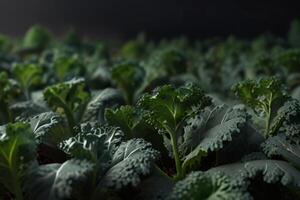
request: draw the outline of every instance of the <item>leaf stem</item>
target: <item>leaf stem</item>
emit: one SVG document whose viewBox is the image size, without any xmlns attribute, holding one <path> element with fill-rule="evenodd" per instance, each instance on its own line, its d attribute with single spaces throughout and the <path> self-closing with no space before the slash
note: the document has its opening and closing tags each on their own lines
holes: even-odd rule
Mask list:
<svg viewBox="0 0 300 200">
<path fill-rule="evenodd" d="M 123 91 L 125 92 L 123 92 L 125 99 L 126 103 L 129 105 L 133 105 L 134 99 L 134 92 L 129 90 L 126 90 L 124 87 Z"/>
<path fill-rule="evenodd" d="M 174 180 L 178 180 L 182 179 L 184 175 L 183 172 L 181 162 L 179 155 L 177 144 L 177 139 L 175 133 L 175 131 L 173 132 L 170 131 L 169 133 L 171 138 L 173 154 L 174 156 L 176 168 L 176 175 L 174 176 Z"/>
<path fill-rule="evenodd" d="M 73 128 L 75 125 L 75 120 L 72 113 L 69 109 L 68 107 L 64 106 L 63 108 L 66 116 L 67 118 L 67 119 L 69 126 L 71 132 L 73 132 Z"/>
<path fill-rule="evenodd" d="M 31 95 L 29 91 L 29 88 L 24 87 L 23 89 L 25 96 L 26 100 L 31 100 Z"/>
<path fill-rule="evenodd" d="M 266 125 L 265 133 L 265 137 L 267 138 L 269 134 L 270 125 L 271 117 L 272 101 L 273 101 L 272 97 L 272 95 L 273 97 L 272 92 L 270 98 L 266 107 L 267 108 L 266 111 L 267 111 L 266 116 L 265 127 Z"/>
<path fill-rule="evenodd" d="M 19 182 L 17 177 L 17 173 L 18 173 L 13 167 L 12 165 L 11 167 L 11 161 L 7 161 L 9 162 L 9 169 L 12 177 L 11 177 L 13 185 L 13 195 L 14 195 L 16 200 L 23 200 L 23 193 Z"/>
</svg>

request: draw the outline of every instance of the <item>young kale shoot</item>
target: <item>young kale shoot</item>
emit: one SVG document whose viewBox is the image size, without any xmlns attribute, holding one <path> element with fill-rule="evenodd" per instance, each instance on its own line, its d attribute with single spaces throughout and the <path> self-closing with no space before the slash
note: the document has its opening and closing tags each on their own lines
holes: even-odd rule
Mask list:
<svg viewBox="0 0 300 200">
<path fill-rule="evenodd" d="M 69 126 L 71 131 L 75 125 L 80 121 L 80 118 L 90 98 L 90 94 L 87 90 L 84 79 L 72 79 L 72 80 L 47 87 L 44 91 L 44 97 L 49 106 L 55 111 L 59 112 L 62 111 L 66 116 Z"/>
<path fill-rule="evenodd" d="M 182 167 L 182 163 L 179 150 L 177 141 L 182 131 L 185 120 L 195 114 L 195 110 L 203 108 L 211 103 L 211 99 L 205 95 L 201 89 L 197 85 L 191 84 L 176 89 L 169 85 L 166 85 L 158 88 L 151 94 L 146 94 L 139 100 L 138 104 L 140 108 L 145 110 L 144 116 L 149 123 L 159 130 L 163 137 L 171 140 L 172 152 L 173 156 L 175 160 L 176 168 L 176 174 L 174 177 L 175 180 L 182 179 L 184 176 L 184 172 Z"/>
<path fill-rule="evenodd" d="M 282 83 L 278 78 L 274 77 L 268 78 L 262 78 L 257 81 L 252 80 L 248 80 L 240 82 L 233 87 L 233 90 L 237 96 L 241 99 L 241 101 L 254 110 L 254 111 L 258 116 L 263 118 L 265 123 L 264 126 L 264 137 L 268 137 L 273 134 L 272 121 L 276 112 L 278 107 L 283 104 L 283 103 L 288 97 L 286 93 L 285 89 Z"/>
</svg>

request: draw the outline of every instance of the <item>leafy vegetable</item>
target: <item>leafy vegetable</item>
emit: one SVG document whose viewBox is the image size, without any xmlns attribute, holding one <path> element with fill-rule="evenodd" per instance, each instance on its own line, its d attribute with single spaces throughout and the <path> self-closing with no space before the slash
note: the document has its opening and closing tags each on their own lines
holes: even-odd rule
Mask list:
<svg viewBox="0 0 300 200">
<path fill-rule="evenodd" d="M 115 110 L 109 109 L 106 110 L 105 115 L 106 119 L 110 125 L 111 124 L 112 124 L 119 127 L 124 131 L 125 135 L 130 138 L 132 137 L 136 137 L 138 133 L 136 132 L 139 130 L 136 130 L 139 125 L 141 122 L 142 118 L 141 114 L 139 114 L 137 110 L 130 106 L 126 105 L 127 106 L 122 106 L 119 108 Z"/>
<path fill-rule="evenodd" d="M 159 130 L 163 137 L 169 139 L 172 148 L 172 152 L 175 160 L 177 173 L 175 177 L 179 179 L 184 176 L 178 149 L 177 139 L 179 135 L 185 120 L 193 114 L 195 109 L 200 109 L 210 104 L 211 99 L 205 95 L 201 89 L 197 85 L 190 84 L 183 87 L 176 89 L 171 86 L 167 85 L 159 88 L 155 90 L 153 94 L 145 94 L 139 101 L 139 106 L 146 111 L 144 116 L 149 123 Z"/>
<path fill-rule="evenodd" d="M 38 25 L 34 25 L 36 26 L 32 26 L 25 34 L 23 42 L 22 47 L 28 49 L 41 50 L 45 48 L 49 43 L 51 38 L 50 34 L 47 30 L 40 26 Z"/>
<path fill-rule="evenodd" d="M 124 44 L 121 48 L 121 55 L 123 55 L 125 57 L 133 59 L 137 59 L 143 56 L 143 55 L 146 51 L 145 44 L 146 46 L 145 39 L 145 35 L 143 34 L 139 34 L 136 39 L 132 40 L 129 41 Z"/>
<path fill-rule="evenodd" d="M 211 174 L 198 171 L 199 172 L 193 172 L 188 175 L 184 180 L 177 182 L 173 190 L 168 199 L 178 199 L 182 200 L 193 199 L 221 200 L 246 199 L 251 199 L 248 193 L 244 189 L 236 187 L 229 178 L 223 175 L 217 173 L 215 174 Z"/>
<path fill-rule="evenodd" d="M 40 26 L 32 26 L 20 40 L 0 33 L 0 199 L 34 200 L 47 199 L 51 200 L 82 199 L 92 200 L 101 199 L 143 199 L 147 200 L 170 199 L 300 199 L 300 78 L 299 21 L 294 20 L 286 37 L 279 37 L 269 33 L 245 40 L 232 36 L 225 38 L 191 39 L 187 37 L 159 40 L 146 37 L 143 33 L 128 41 L 85 38 L 73 30 L 60 38 L 52 37 L 52 33 Z M 239 98 L 235 99 L 233 93 Z"/>
<path fill-rule="evenodd" d="M 19 83 L 21 87 L 22 90 L 24 91 L 26 99 L 29 100 L 31 99 L 30 92 L 31 87 L 35 85 L 40 84 L 41 80 L 42 69 L 41 67 L 34 64 L 23 65 L 21 64 L 17 64 L 13 66 L 13 73 L 16 79 Z"/>
<path fill-rule="evenodd" d="M 61 109 L 66 116 L 68 121 L 69 127 L 71 130 L 75 126 L 78 121 L 78 115 L 80 116 L 84 108 L 90 97 L 90 93 L 86 91 L 86 87 L 83 79 L 72 79 L 72 80 L 62 83 L 47 87 L 44 91 L 44 96 L 47 103 L 54 111 L 61 112 L 59 109 Z"/>
<path fill-rule="evenodd" d="M 220 173 L 220 172 L 224 173 L 232 179 L 235 183 L 235 185 L 249 185 L 249 183 L 257 178 L 262 177 L 262 179 L 265 183 L 270 184 L 278 183 L 297 191 L 299 188 L 299 178 L 298 178 L 300 174 L 298 170 L 284 161 L 272 160 L 256 160 L 243 163 L 237 163 L 221 166 L 208 170 L 209 173 Z"/>
<path fill-rule="evenodd" d="M 278 104 L 280 105 L 287 97 L 286 91 L 285 91 L 284 87 L 279 79 L 274 77 L 268 78 L 263 78 L 257 81 L 253 81 L 249 80 L 241 82 L 237 84 L 232 88 L 235 93 L 242 101 L 244 103 L 254 110 L 255 113 L 260 117 L 262 117 L 265 122 L 264 128 L 264 132 L 265 138 L 275 133 L 271 131 L 275 130 L 274 126 L 278 124 L 272 124 L 272 119 L 274 118 L 274 114 L 277 110 Z"/>
<path fill-rule="evenodd" d="M 0 109 L 0 117 L 1 121 L 12 121 L 12 118 L 10 110 L 8 109 L 9 105 L 11 102 L 20 92 L 17 82 L 13 80 L 8 78 L 7 73 L 3 72 L 1 72 L 0 75 L 0 86 L 1 84 L 0 91 L 0 104 L 2 105 Z"/>
<path fill-rule="evenodd" d="M 281 134 L 278 135 L 273 137 L 272 137 L 267 140 L 263 146 L 264 148 L 264 152 L 270 157 L 278 155 L 281 156 L 288 161 L 290 161 L 293 165 L 299 169 L 300 169 L 300 149 L 299 140 L 297 144 L 296 142 L 290 141 L 289 140 L 285 135 Z"/>
<path fill-rule="evenodd" d="M 53 63 L 53 69 L 55 73 L 56 77 L 57 76 L 59 81 L 63 81 L 75 76 L 83 75 L 85 72 L 84 66 L 77 55 L 75 55 L 71 57 L 67 57 L 61 56 L 55 59 Z"/>
<path fill-rule="evenodd" d="M 133 104 L 135 101 L 137 95 L 137 91 L 141 85 L 142 84 L 145 73 L 144 69 L 136 63 L 128 61 L 129 62 L 124 62 L 117 65 L 112 69 L 112 79 L 116 82 L 117 86 L 117 87 L 121 89 L 125 98 L 127 104 Z"/>
<path fill-rule="evenodd" d="M 183 169 L 186 171 L 198 162 L 204 156 L 209 152 L 217 151 L 224 147 L 225 143 L 232 141 L 236 134 L 240 134 L 241 128 L 245 127 L 246 119 L 246 114 L 244 110 L 237 108 L 229 108 L 224 105 L 210 108 L 204 108 L 200 113 L 193 117 L 187 120 L 187 124 L 184 128 L 184 132 L 181 145 L 180 144 L 181 153 L 184 155 L 182 159 L 183 161 Z"/>
<path fill-rule="evenodd" d="M 87 124 L 81 126 L 80 132 L 75 136 L 65 141 L 61 144 L 61 148 L 74 157 L 81 159 L 86 158 L 96 164 L 95 173 L 97 181 L 94 186 L 96 187 L 94 195 L 99 196 L 104 191 L 100 188 L 107 188 L 120 189 L 126 186 L 136 186 L 141 180 L 141 176 L 149 174 L 153 163 L 158 157 L 159 153 L 151 147 L 151 144 L 141 139 L 133 139 L 126 142 L 120 143 L 123 134 L 120 130 L 113 127 L 104 127 L 98 128 Z"/>
<path fill-rule="evenodd" d="M 9 51 L 12 47 L 12 40 L 8 37 L 4 35 L 0 34 L 0 52 L 5 52 Z"/>
<path fill-rule="evenodd" d="M 4 128 L 0 130 L 0 183 L 10 192 L 19 200 L 23 199 L 22 185 L 22 181 L 27 165 L 32 161 L 34 161 L 36 152 L 36 145 L 34 135 L 31 130 L 29 125 L 21 123 L 15 123 L 13 124 L 8 124 Z"/>
<path fill-rule="evenodd" d="M 93 164 L 88 162 L 89 161 L 71 159 L 61 164 L 57 164 L 57 163 L 38 166 L 33 167 L 28 171 L 27 176 L 27 182 L 24 189 L 26 193 L 27 198 L 35 200 L 41 199 L 52 200 L 67 199 L 71 198 L 76 199 L 85 198 L 88 196 L 81 196 L 80 191 L 89 186 L 87 185 L 84 186 L 85 181 L 88 180 L 90 174 L 93 169 Z"/>
<path fill-rule="evenodd" d="M 84 113 L 83 117 L 83 121 L 97 121 L 102 124 L 106 123 L 105 122 L 104 116 L 105 110 L 106 108 L 113 107 L 117 105 L 120 105 L 124 103 L 124 100 L 121 94 L 118 90 L 111 88 L 106 88 L 94 96 L 88 104 Z"/>
<path fill-rule="evenodd" d="M 64 123 L 62 118 L 57 114 L 53 112 L 46 112 L 39 114 L 32 117 L 27 121 L 30 125 L 35 136 L 35 138 L 39 139 L 40 142 L 46 143 L 46 144 L 55 146 L 64 140 L 71 136 L 67 129 L 64 127 Z"/>
</svg>

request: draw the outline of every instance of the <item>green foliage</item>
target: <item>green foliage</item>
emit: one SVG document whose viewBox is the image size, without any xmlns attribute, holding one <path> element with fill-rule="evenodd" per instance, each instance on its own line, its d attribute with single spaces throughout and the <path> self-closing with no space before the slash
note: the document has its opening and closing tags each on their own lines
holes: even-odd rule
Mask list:
<svg viewBox="0 0 300 200">
<path fill-rule="evenodd" d="M 130 61 L 126 61 L 119 64 L 115 65 L 113 69 L 112 70 L 112 79 L 116 84 L 118 88 L 122 91 L 125 98 L 127 104 L 133 104 L 135 101 L 138 94 L 138 90 L 141 85 L 142 85 L 144 76 L 145 76 L 145 72 L 143 68 L 137 63 Z"/>
<path fill-rule="evenodd" d="M 149 174 L 153 165 L 155 160 L 157 160 L 159 156 L 159 152 L 153 149 L 151 144 L 141 139 L 133 139 L 122 143 L 116 150 L 112 157 L 111 163 L 112 163 L 109 169 L 105 174 L 100 182 L 100 186 L 104 185 L 106 187 L 112 187 L 118 189 L 127 186 L 136 186 L 140 183 L 142 176 L 145 176 Z"/>
<path fill-rule="evenodd" d="M 1 102 L 3 102 L 7 103 L 12 100 L 13 100 L 16 95 L 17 95 L 19 91 L 17 90 L 19 89 L 17 83 L 13 80 L 8 78 L 7 73 L 3 72 L 1 72 L 0 75 L 0 82 L 1 86 L 0 97 Z"/>
<path fill-rule="evenodd" d="M 86 181 L 91 173 L 93 169 L 93 164 L 84 160 L 80 160 L 72 159 L 60 164 L 56 163 L 38 166 L 34 166 L 28 171 L 26 175 L 27 177 L 24 190 L 28 199 L 37 200 L 41 199 L 50 200 L 74 199 L 78 199 L 87 198 L 89 194 L 82 195 L 83 190 L 88 188 L 89 185 L 84 185 Z"/>
<path fill-rule="evenodd" d="M 110 127 L 93 127 L 89 124 L 81 126 L 78 134 L 74 137 L 70 138 L 62 143 L 60 147 L 70 155 L 73 157 L 80 159 L 87 159 L 96 164 L 95 171 L 95 180 L 98 180 L 93 187 L 95 187 L 94 196 L 101 196 L 104 188 L 120 189 L 127 186 L 137 186 L 141 180 L 142 176 L 149 174 L 154 162 L 158 157 L 160 153 L 152 148 L 151 144 L 141 139 L 132 139 L 128 141 L 120 143 L 123 133 L 118 128 Z"/>
<path fill-rule="evenodd" d="M 13 66 L 13 73 L 15 78 L 19 83 L 21 87 L 22 90 L 24 91 L 26 99 L 29 100 L 31 99 L 30 92 L 31 87 L 35 86 L 36 85 L 41 84 L 41 79 L 42 69 L 40 66 L 33 64 L 17 64 Z"/>
<path fill-rule="evenodd" d="M 274 117 L 274 113 L 276 113 L 278 108 L 282 103 L 287 98 L 287 94 L 285 89 L 282 83 L 278 78 L 274 77 L 268 78 L 262 78 L 257 81 L 251 80 L 247 80 L 239 83 L 234 86 L 233 90 L 237 96 L 241 99 L 241 101 L 254 110 L 254 111 L 258 116 L 263 118 L 265 122 L 264 128 L 264 132 L 265 138 L 275 133 L 271 131 L 275 129 L 272 125 L 272 120 Z M 276 126 L 277 124 L 273 125 Z"/>
<path fill-rule="evenodd" d="M 187 120 L 187 124 L 184 128 L 184 132 L 183 136 L 181 140 L 180 149 L 182 155 L 183 165 L 183 169 L 186 171 L 194 168 L 193 166 L 197 165 L 203 156 L 205 156 L 210 152 L 214 152 L 224 148 L 225 144 L 233 140 L 234 136 L 240 134 L 241 130 L 245 125 L 247 116 L 245 111 L 241 109 L 237 108 L 229 108 L 224 105 L 220 106 L 210 107 L 212 108 L 207 107 L 200 111 L 197 115 L 192 117 Z"/>
<path fill-rule="evenodd" d="M 175 160 L 177 173 L 175 177 L 177 179 L 183 178 L 184 174 L 182 167 L 181 160 L 179 156 L 177 140 L 183 125 L 186 119 L 194 114 L 195 114 L 195 110 L 203 108 L 211 103 L 211 99 L 205 95 L 201 89 L 197 85 L 191 84 L 187 85 L 176 89 L 169 85 L 166 85 L 156 89 L 152 94 L 145 94 L 139 101 L 139 107 L 145 111 L 144 116 L 145 120 L 156 128 L 163 135 L 164 139 L 169 138 L 172 149 L 172 152 Z"/>
<path fill-rule="evenodd" d="M 60 113 L 63 111 L 67 118 L 69 124 L 69 128 L 72 129 L 76 124 L 80 118 L 82 114 L 84 108 L 90 97 L 89 93 L 86 89 L 85 83 L 83 79 L 72 79 L 72 80 L 62 83 L 47 87 L 44 91 L 44 96 L 45 100 L 50 107 L 55 111 Z"/>
<path fill-rule="evenodd" d="M 275 57 L 275 61 L 277 65 L 282 66 L 288 70 L 290 72 L 299 72 L 300 60 L 300 49 L 291 49 L 280 53 Z"/>
<path fill-rule="evenodd" d="M 213 174 L 196 171 L 198 172 L 193 172 L 188 175 L 184 180 L 177 182 L 172 191 L 168 199 L 177 200 L 219 200 L 224 200 L 245 199 L 251 199 L 249 194 L 242 188 L 235 187 L 231 180 L 227 177 L 218 173 Z"/>
<path fill-rule="evenodd" d="M 174 48 L 167 48 L 160 51 L 156 52 L 155 52 L 149 65 L 153 68 L 157 70 L 162 70 L 160 69 L 166 70 L 167 74 L 174 75 L 178 74 L 183 73 L 188 70 L 187 69 L 187 59 L 184 53 L 178 49 Z"/>
<path fill-rule="evenodd" d="M 65 125 L 63 120 L 57 113 L 51 112 L 44 112 L 42 113 L 34 116 L 30 118 L 29 117 L 28 123 L 29 123 L 34 134 L 36 139 L 41 143 L 43 143 L 54 146 L 58 145 L 61 142 L 71 136 L 71 134 L 68 129 L 65 128 Z"/>
<path fill-rule="evenodd" d="M 113 107 L 117 105 L 120 105 L 124 103 L 124 100 L 121 93 L 117 90 L 112 88 L 107 88 L 96 94 L 94 95 L 88 104 L 85 110 L 83 117 L 83 121 L 97 121 L 102 124 L 106 123 L 105 122 L 104 116 L 105 110 L 106 108 Z"/>
<path fill-rule="evenodd" d="M 265 184 L 273 184 L 277 183 L 290 188 L 293 190 L 299 190 L 299 181 L 300 171 L 298 170 L 288 163 L 284 161 L 274 160 L 254 160 L 249 162 L 241 163 L 236 163 L 227 165 L 223 165 L 218 167 L 209 169 L 208 172 L 211 173 L 223 173 L 228 176 L 234 181 L 234 185 L 241 186 L 248 186 L 251 182 L 261 178 Z"/>
<path fill-rule="evenodd" d="M 140 34 L 135 40 L 131 40 L 127 42 L 122 46 L 120 51 L 122 56 L 126 57 L 127 58 L 133 59 L 137 59 L 142 57 L 146 51 L 145 44 L 146 46 L 145 40 L 145 36 L 142 34 Z"/>
<path fill-rule="evenodd" d="M 147 200 L 170 199 L 300 199 L 300 193 L 300 78 L 299 21 L 293 21 L 287 38 L 281 38 L 268 33 L 246 41 L 235 37 L 194 40 L 185 37 L 157 40 L 146 39 L 143 34 L 132 40 L 126 41 L 83 38 L 72 30 L 62 38 L 54 38 L 46 29 L 35 25 L 19 40 L 0 34 L 0 199 L 34 200 L 99 199 L 143 199 Z M 235 99 L 233 93 L 239 98 Z"/>
<path fill-rule="evenodd" d="M 64 43 L 69 46 L 73 47 L 77 47 L 79 48 L 82 44 L 81 38 L 80 37 L 75 30 L 71 30 L 65 35 L 64 39 Z"/>
<path fill-rule="evenodd" d="M 159 65 L 156 67 L 161 68 L 159 67 L 164 68 L 167 70 L 168 74 L 170 74 L 172 75 L 185 72 L 187 69 L 187 61 L 185 56 L 184 53 L 176 49 L 168 49 L 164 51 L 159 55 Z"/>
<path fill-rule="evenodd" d="M 12 42 L 10 38 L 4 35 L 0 34 L 0 52 L 9 52 L 7 51 L 11 50 L 12 46 Z"/>
<path fill-rule="evenodd" d="M 123 134 L 118 128 L 112 127 L 94 127 L 89 124 L 82 124 L 81 126 L 76 128 L 76 135 L 64 141 L 60 144 L 60 148 L 64 150 L 68 154 L 73 157 L 80 159 L 87 159 L 93 162 L 93 163 L 97 163 L 97 161 L 100 166 L 108 161 L 105 159 L 110 159 L 111 153 L 110 151 L 114 151 L 116 146 L 119 144 L 122 138 Z"/>
<path fill-rule="evenodd" d="M 132 137 L 136 137 L 138 133 L 136 132 L 139 130 L 136 130 L 139 125 L 141 122 L 142 118 L 140 113 L 134 108 L 130 106 L 126 105 L 114 110 L 112 109 L 108 109 L 105 111 L 105 115 L 107 122 L 121 128 L 127 137 L 132 138 Z"/>
<path fill-rule="evenodd" d="M 68 78 L 85 74 L 85 69 L 82 62 L 81 63 L 80 58 L 76 55 L 75 55 L 71 57 L 67 56 L 62 56 L 55 59 L 53 63 L 53 69 L 59 81 L 63 81 L 68 79 Z"/>
<path fill-rule="evenodd" d="M 36 26 L 32 26 L 26 33 L 24 37 L 22 47 L 26 49 L 42 50 L 47 47 L 51 39 L 51 36 L 49 32 L 44 28 L 38 25 L 34 25 Z"/>
<path fill-rule="evenodd" d="M 2 105 L 0 108 L 0 118 L 2 122 L 8 121 L 12 121 L 12 116 L 10 111 L 8 108 L 9 104 L 16 98 L 21 91 L 16 81 L 9 79 L 6 72 L 1 72 L 0 75 L 0 86 L 1 84 L 0 91 L 0 104 Z M 0 123 L 1 125 L 2 123 L 0 121 Z"/>
<path fill-rule="evenodd" d="M 19 200 L 23 199 L 22 188 L 22 180 L 24 176 L 25 170 L 28 164 L 35 159 L 36 153 L 36 145 L 33 132 L 31 131 L 30 126 L 22 123 L 15 123 L 13 124 L 7 124 L 4 128 L 0 130 L 0 184 L 6 188 L 10 192 Z"/>
</svg>

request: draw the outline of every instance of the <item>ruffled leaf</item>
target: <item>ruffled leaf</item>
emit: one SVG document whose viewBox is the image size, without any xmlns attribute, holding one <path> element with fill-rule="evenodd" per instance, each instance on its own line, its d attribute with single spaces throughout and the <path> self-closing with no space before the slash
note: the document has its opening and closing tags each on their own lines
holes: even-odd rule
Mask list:
<svg viewBox="0 0 300 200">
<path fill-rule="evenodd" d="M 151 144 L 147 142 L 142 139 L 133 139 L 128 141 L 121 144 L 116 151 L 112 157 L 111 163 L 112 163 L 109 169 L 104 175 L 100 183 L 100 187 L 102 185 L 111 188 L 120 189 L 126 186 L 137 186 L 141 181 L 141 177 L 149 174 L 154 162 L 159 158 L 159 152 L 153 149 Z"/>
<path fill-rule="evenodd" d="M 290 162 L 300 170 L 300 145 L 290 140 L 284 134 L 280 134 L 269 138 L 263 145 L 262 144 L 264 153 L 269 157 L 276 156 L 281 156 L 285 159 Z"/>
<path fill-rule="evenodd" d="M 186 178 L 176 183 L 176 184 L 168 199 L 169 200 L 225 200 L 246 199 L 251 199 L 250 196 L 243 188 L 237 187 L 233 184 L 229 178 L 219 173 L 212 174 L 198 171 L 197 172 L 193 172 L 189 174 Z"/>
<path fill-rule="evenodd" d="M 184 153 L 183 160 L 183 168 L 186 169 L 198 161 L 209 152 L 217 151 L 223 148 L 225 143 L 233 140 L 233 138 L 236 134 L 240 134 L 241 128 L 245 126 L 246 120 L 246 114 L 244 110 L 237 108 L 229 108 L 224 105 L 213 107 L 211 108 L 207 107 L 194 117 L 187 120 L 187 124 L 184 129 L 183 141 L 180 147 Z"/>
<path fill-rule="evenodd" d="M 21 182 L 24 177 L 25 170 L 27 165 L 35 159 L 36 155 L 36 144 L 33 132 L 28 124 L 21 123 L 8 124 L 4 127 L 0 129 L 0 184 L 2 185 L 18 199 L 22 198 Z"/>
<path fill-rule="evenodd" d="M 81 120 L 85 122 L 90 121 L 97 121 L 101 124 L 105 123 L 104 113 L 106 108 L 112 107 L 116 105 L 120 105 L 124 104 L 124 100 L 121 94 L 118 90 L 111 88 L 106 88 L 98 94 L 94 96 L 88 104 L 83 115 L 83 120 Z"/>
<path fill-rule="evenodd" d="M 94 165 L 86 160 L 78 160 L 72 159 L 60 164 L 50 164 L 38 166 L 31 168 L 26 175 L 27 178 L 25 184 L 24 190 L 28 198 L 34 200 L 38 200 L 42 199 L 47 200 L 56 200 L 73 199 L 88 198 L 89 193 L 85 196 L 80 196 L 84 190 L 89 190 L 89 184 L 86 184 L 89 177 L 93 170 Z"/>
</svg>

